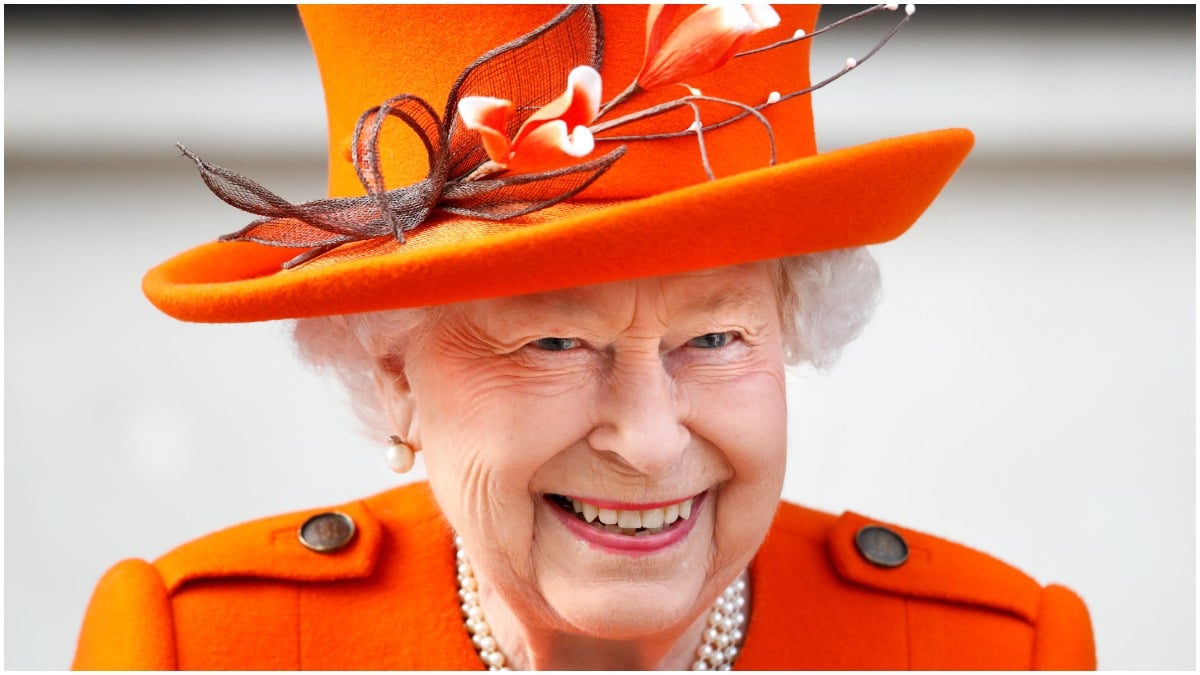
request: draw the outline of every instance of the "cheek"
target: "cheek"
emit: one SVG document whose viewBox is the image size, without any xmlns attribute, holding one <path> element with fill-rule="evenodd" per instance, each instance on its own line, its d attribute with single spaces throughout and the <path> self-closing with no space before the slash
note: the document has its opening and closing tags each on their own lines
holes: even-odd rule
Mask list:
<svg viewBox="0 0 1200 675">
<path fill-rule="evenodd" d="M 721 488 L 716 505 L 715 545 L 720 558 L 738 566 L 747 562 L 759 545 L 777 508 L 783 485 L 787 452 L 787 418 L 785 381 L 783 367 L 780 363 L 777 367 L 765 366 L 738 380 L 692 391 L 692 430 L 715 448 L 729 468 L 732 478 Z"/>
<path fill-rule="evenodd" d="M 436 373 L 426 369 L 414 388 L 420 427 L 420 438 L 430 481 L 444 506 L 455 505 L 446 513 L 457 526 L 464 521 L 510 528 L 531 522 L 532 513 L 531 479 L 544 464 L 586 435 L 588 385 L 567 386 L 513 373 L 509 368 L 480 359 L 472 362 L 469 367 L 449 367 L 440 363 Z"/>
<path fill-rule="evenodd" d="M 783 462 L 787 419 L 785 374 L 782 360 L 764 359 L 739 370 L 736 378 L 721 378 L 695 377 L 685 385 L 689 406 L 689 426 L 717 447 L 735 469 L 740 465 L 748 469 L 759 467 L 769 468 Z"/>
</svg>

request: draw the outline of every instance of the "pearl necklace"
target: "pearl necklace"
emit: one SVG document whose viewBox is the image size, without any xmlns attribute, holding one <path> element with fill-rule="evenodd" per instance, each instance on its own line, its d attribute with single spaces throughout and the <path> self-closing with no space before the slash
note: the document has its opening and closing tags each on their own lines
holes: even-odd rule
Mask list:
<svg viewBox="0 0 1200 675">
<path fill-rule="evenodd" d="M 746 583 L 744 571 L 718 597 L 709 613 L 701 644 L 697 650 L 691 670 L 730 670 L 739 653 L 744 636 Z M 495 639 L 479 605 L 478 586 L 469 560 L 462 548 L 462 539 L 456 536 L 454 541 L 456 550 L 458 594 L 462 602 L 461 608 L 464 616 L 464 625 L 481 660 L 491 670 L 511 670 Z"/>
</svg>

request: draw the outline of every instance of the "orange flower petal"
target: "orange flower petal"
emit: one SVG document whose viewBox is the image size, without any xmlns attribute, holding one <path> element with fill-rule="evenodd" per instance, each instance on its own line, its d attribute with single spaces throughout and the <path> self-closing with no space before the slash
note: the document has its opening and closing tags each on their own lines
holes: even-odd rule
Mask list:
<svg viewBox="0 0 1200 675">
<path fill-rule="evenodd" d="M 601 75 L 591 66 L 578 66 L 569 73 L 565 92 L 561 95 L 534 113 L 522 126 L 514 138 L 513 142 L 514 150 L 523 143 L 524 138 L 538 127 L 552 120 L 562 120 L 568 130 L 591 123 L 599 109 L 602 92 Z"/>
<path fill-rule="evenodd" d="M 593 135 L 586 126 L 578 125 L 571 131 L 564 120 L 552 120 L 538 126 L 527 134 L 519 145 L 514 144 L 507 168 L 514 171 L 540 171 L 564 166 L 591 153 L 595 147 Z"/>
<path fill-rule="evenodd" d="M 660 49 L 666 33 L 666 28 L 680 6 L 675 5 L 651 4 L 648 9 L 647 15 L 646 46 L 644 54 L 643 69 L 650 61 L 652 56 L 656 55 Z"/>
<path fill-rule="evenodd" d="M 779 25 L 778 15 L 767 5 L 746 6 L 733 4 L 709 4 L 689 16 L 652 52 L 648 50 L 658 38 L 649 34 L 647 39 L 648 51 L 645 63 L 637 81 L 642 88 L 648 89 L 679 82 L 685 79 L 709 72 L 723 65 L 733 56 L 744 39 L 762 30 Z M 662 12 L 651 11 L 653 18 L 648 21 L 648 30 L 654 32 L 663 30 Z"/>
<path fill-rule="evenodd" d="M 514 107 L 512 102 L 494 97 L 470 96 L 460 100 L 458 106 L 459 114 L 465 126 L 480 133 L 483 146 L 489 157 L 494 163 L 505 164 L 510 153 L 510 146 L 506 132 L 507 121 Z"/>
</svg>

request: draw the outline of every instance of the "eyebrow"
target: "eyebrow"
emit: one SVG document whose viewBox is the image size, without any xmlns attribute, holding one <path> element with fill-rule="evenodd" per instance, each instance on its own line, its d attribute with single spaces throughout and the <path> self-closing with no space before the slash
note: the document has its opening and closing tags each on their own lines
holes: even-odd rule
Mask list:
<svg viewBox="0 0 1200 675">
<path fill-rule="evenodd" d="M 595 315 L 600 314 L 591 304 L 586 301 L 580 289 L 574 288 L 570 288 L 562 290 L 504 298 L 505 303 L 510 307 L 516 310 L 534 312 L 543 312 L 570 316 Z"/>
<path fill-rule="evenodd" d="M 743 287 L 735 286 L 723 289 L 719 292 L 698 296 L 690 299 L 681 306 L 682 312 L 694 314 L 703 313 L 714 313 L 732 307 L 747 307 L 756 312 L 766 309 L 767 301 L 774 298 L 764 298 L 762 294 L 753 292 Z"/>
<path fill-rule="evenodd" d="M 699 314 L 714 313 L 731 308 L 746 307 L 755 312 L 765 311 L 775 296 L 766 297 L 743 287 L 730 285 L 716 291 L 690 297 L 675 307 L 678 314 Z M 597 316 L 603 314 L 587 301 L 582 289 L 571 288 L 557 291 L 507 298 L 513 308 L 523 311 L 556 313 L 570 317 L 585 316 Z"/>
</svg>

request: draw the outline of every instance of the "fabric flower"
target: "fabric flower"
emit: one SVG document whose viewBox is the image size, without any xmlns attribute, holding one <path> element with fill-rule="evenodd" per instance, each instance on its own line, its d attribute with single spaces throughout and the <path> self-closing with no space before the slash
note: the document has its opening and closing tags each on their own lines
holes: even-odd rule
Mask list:
<svg viewBox="0 0 1200 675">
<path fill-rule="evenodd" d="M 667 27 L 679 7 L 675 5 L 651 5 L 647 18 L 646 51 L 642 69 L 636 80 L 637 85 L 646 90 L 674 83 L 715 70 L 731 59 L 745 40 L 758 32 L 779 25 L 781 17 L 767 4 L 727 4 L 722 3 L 705 5 L 686 18 L 663 40 Z"/>
<path fill-rule="evenodd" d="M 595 69 L 589 66 L 579 66 L 569 73 L 565 92 L 530 116 L 521 126 L 511 141 L 507 137 L 506 130 L 508 121 L 514 110 L 514 104 L 509 100 L 480 96 L 465 97 L 458 103 L 458 112 L 465 126 L 480 133 L 483 146 L 490 160 L 477 174 L 504 170 L 528 172 L 542 171 L 563 166 L 591 153 L 594 148 L 594 139 L 588 126 L 596 116 L 601 101 L 601 76 Z"/>
</svg>

